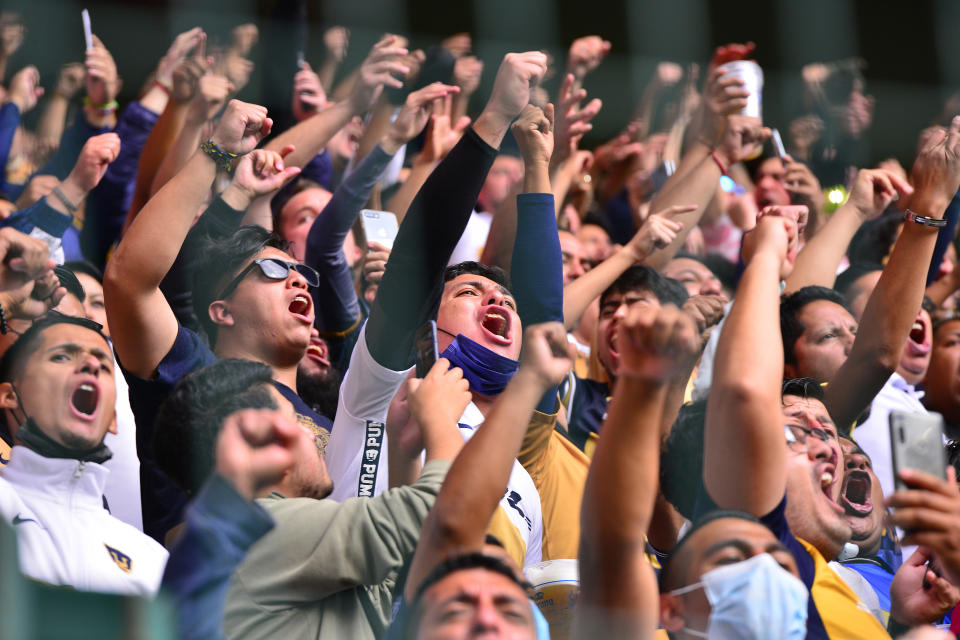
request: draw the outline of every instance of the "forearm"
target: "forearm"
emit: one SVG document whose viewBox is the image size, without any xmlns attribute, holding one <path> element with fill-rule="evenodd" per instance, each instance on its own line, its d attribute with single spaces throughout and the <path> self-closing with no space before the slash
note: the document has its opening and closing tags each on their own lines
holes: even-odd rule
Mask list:
<svg viewBox="0 0 960 640">
<path fill-rule="evenodd" d="M 398 371 L 408 368 L 413 332 L 426 321 L 442 291 L 443 273 L 452 251 L 462 235 L 496 153 L 476 132 L 469 129 L 423 185 L 399 231 L 376 299 L 373 304 L 367 328 L 367 341 L 373 356 L 383 366 Z"/>
<path fill-rule="evenodd" d="M 59 145 L 60 140 L 65 128 L 65 123 L 69 107 L 69 101 L 66 97 L 54 92 L 47 102 L 38 122 L 37 129 L 37 134 L 40 139 L 54 145 Z"/>
<path fill-rule="evenodd" d="M 820 231 L 809 240 L 797 255 L 793 271 L 786 279 L 786 287 L 783 293 L 790 293 L 798 290 L 805 286 L 815 285 L 832 288 L 836 278 L 837 269 L 853 237 L 864 220 L 853 205 L 848 202 L 834 213 Z"/>
<path fill-rule="evenodd" d="M 393 157 L 377 145 L 371 152 L 341 183 L 322 212 L 314 219 L 306 240 L 305 263 L 315 268 L 320 275 L 320 284 L 312 291 L 317 313 L 317 326 L 321 331 L 338 332 L 345 330 L 357 322 L 360 310 L 350 268 L 343 253 L 343 242 L 368 198 L 370 193 Z"/>
<path fill-rule="evenodd" d="M 835 422 L 843 428 L 848 427 L 870 403 L 899 364 L 903 348 L 921 305 L 927 269 L 937 239 L 937 229 L 909 222 L 905 222 L 886 266 L 866 305 L 850 355 L 826 386 L 825 403 Z M 943 203 L 932 207 L 935 211 L 925 208 L 923 215 L 940 217 L 947 205 Z"/>
<path fill-rule="evenodd" d="M 424 183 L 437 165 L 433 163 L 420 163 L 415 161 L 407 178 L 394 194 L 385 209 L 392 212 L 397 216 L 398 224 L 402 224 L 410 205 Z"/>
<path fill-rule="evenodd" d="M 783 470 L 786 464 L 780 413 L 780 386 L 783 375 L 783 350 L 779 322 L 779 277 L 780 257 L 770 251 L 757 253 L 746 268 L 718 344 L 714 365 L 713 382 L 708 403 L 705 440 L 704 481 L 711 497 L 722 508 L 741 509 L 759 516 L 772 510 L 783 496 L 785 481 Z"/>
<path fill-rule="evenodd" d="M 164 111 L 169 100 L 169 96 L 168 92 L 161 88 L 157 82 L 154 82 L 140 98 L 138 102 L 146 109 L 151 112 L 158 115 Z"/>
<path fill-rule="evenodd" d="M 332 93 L 333 82 L 335 77 L 336 71 L 339 64 L 337 60 L 331 56 L 326 56 L 317 70 L 317 75 L 319 76 L 321 84 L 328 95 Z"/>
<path fill-rule="evenodd" d="M 627 617 L 637 616 L 647 622 L 655 608 L 655 584 L 651 579 L 644 551 L 644 540 L 652 518 L 658 483 L 659 424 L 665 392 L 663 385 L 623 377 L 618 380 L 604 427 L 603 437 L 599 441 L 585 486 L 581 517 L 580 570 L 581 592 L 579 604 L 588 610 L 597 609 Z M 627 500 L 621 487 L 634 487 L 634 493 Z"/>
<path fill-rule="evenodd" d="M 200 145 L 204 123 L 192 122 L 188 120 L 184 124 L 172 145 L 157 169 L 150 190 L 151 196 L 155 194 L 174 176 L 180 171 Z"/>
<path fill-rule="evenodd" d="M 450 469 L 430 518 L 443 534 L 433 541 L 434 547 L 478 549 L 483 545 L 486 528 L 504 492 L 525 434 L 525 428 L 517 426 L 527 424 L 544 391 L 543 385 L 522 368 L 508 384 L 483 423 L 463 447 Z M 430 534 L 435 535 L 437 530 L 430 530 Z M 428 531 L 426 523 L 423 531 Z"/>
<path fill-rule="evenodd" d="M 343 100 L 330 106 L 313 116 L 303 121 L 272 139 L 264 148 L 278 152 L 288 145 L 295 145 L 295 150 L 286 156 L 284 160 L 287 167 L 293 166 L 302 167 L 308 163 L 324 148 L 332 137 L 351 120 L 355 114 L 352 107 L 347 100 Z"/>
<path fill-rule="evenodd" d="M 186 117 L 187 105 L 171 100 L 158 119 L 144 144 L 138 165 L 136 182 L 133 195 L 124 225 L 124 232 L 128 228 L 143 207 L 150 198 L 152 186 L 156 172 L 178 135 Z"/>
<path fill-rule="evenodd" d="M 497 266 L 508 272 L 512 271 L 513 246 L 517 231 L 517 197 L 523 188 L 520 184 L 512 189 L 510 193 L 497 209 L 493 217 L 485 246 L 481 258 L 481 263 L 492 266 Z"/>
<path fill-rule="evenodd" d="M 944 217 L 947 221 L 947 225 L 938 232 L 937 243 L 928 270 L 926 282 L 929 287 L 939 276 L 939 269 L 945 255 L 949 247 L 956 235 L 957 227 L 960 220 L 960 191 L 953 197 L 944 214 Z"/>
<path fill-rule="evenodd" d="M 600 296 L 618 277 L 635 263 L 635 257 L 629 249 L 621 248 L 610 257 L 589 271 L 566 286 L 563 293 L 563 313 L 565 329 L 569 331 L 576 327 L 582 315 L 592 301 Z"/>
<path fill-rule="evenodd" d="M 661 270 L 684 244 L 689 233 L 698 223 L 711 199 L 715 196 L 718 181 L 722 174 L 718 165 L 708 153 L 701 157 L 699 161 L 690 171 L 678 178 L 676 174 L 670 178 L 650 204 L 650 211 L 662 211 L 673 205 L 698 205 L 695 210 L 674 215 L 673 220 L 684 224 L 675 239 L 666 247 L 656 250 L 644 260 L 645 264 Z"/>
<path fill-rule="evenodd" d="M 422 466 L 420 460 L 420 456 L 409 457 L 402 452 L 399 447 L 388 447 L 388 464 L 389 488 L 393 488 L 412 485 L 418 478 L 422 470 Z"/>
<path fill-rule="evenodd" d="M 156 289 L 176 258 L 194 220 L 196 213 L 205 199 L 216 173 L 216 164 L 204 153 L 197 150 L 180 172 L 164 185 L 144 207 L 123 238 L 111 260 L 111 264 L 123 274 L 123 279 L 131 289 L 143 291 Z"/>
<path fill-rule="evenodd" d="M 360 163 L 387 133 L 390 128 L 394 108 L 382 94 L 366 123 L 364 131 L 358 145 L 354 159 L 354 163 Z"/>
</svg>

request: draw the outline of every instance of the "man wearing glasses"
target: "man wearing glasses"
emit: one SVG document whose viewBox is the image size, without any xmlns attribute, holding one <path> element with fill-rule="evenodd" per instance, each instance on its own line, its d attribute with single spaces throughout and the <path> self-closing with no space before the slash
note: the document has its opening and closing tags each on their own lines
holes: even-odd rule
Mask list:
<svg viewBox="0 0 960 640">
<path fill-rule="evenodd" d="M 161 541 L 169 529 L 180 522 L 186 496 L 159 471 L 152 456 L 153 422 L 159 405 L 185 374 L 223 358 L 239 358 L 266 363 L 272 369 L 275 388 L 293 404 L 298 421 L 313 431 L 324 445 L 329 436 L 330 420 L 316 413 L 296 394 L 297 367 L 309 344 L 314 318 L 314 306 L 308 288 L 317 284 L 317 272 L 292 260 L 282 239 L 258 226 L 242 227 L 227 238 L 206 243 L 193 265 L 193 304 L 209 341 L 179 324 L 159 286 L 179 251 L 218 169 L 218 155 L 258 154 L 265 168 L 261 179 L 276 182 L 276 188 L 298 172 L 285 166 L 279 153 L 253 149 L 273 124 L 262 107 L 232 100 L 205 150 L 198 150 L 185 167 L 144 208 L 108 263 L 104 284 L 108 318 L 113 331 L 114 347 L 130 385 L 131 406 L 137 419 L 138 452 L 140 456 L 145 531 Z"/>
</svg>

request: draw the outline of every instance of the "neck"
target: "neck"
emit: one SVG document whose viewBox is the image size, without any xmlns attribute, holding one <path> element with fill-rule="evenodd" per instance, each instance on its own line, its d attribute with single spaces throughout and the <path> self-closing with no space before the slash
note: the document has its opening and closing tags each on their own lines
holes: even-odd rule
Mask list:
<svg viewBox="0 0 960 640">
<path fill-rule="evenodd" d="M 494 397 L 484 395 L 471 391 L 472 401 L 484 417 L 485 419 L 497 400 L 497 396 L 492 396 Z"/>
<path fill-rule="evenodd" d="M 267 358 L 263 354 L 244 347 L 229 340 L 218 339 L 217 345 L 214 351 L 218 358 L 235 358 L 264 363 L 271 367 L 273 374 L 273 379 L 296 391 L 297 369 L 299 359 L 293 365 L 279 365 Z"/>
</svg>

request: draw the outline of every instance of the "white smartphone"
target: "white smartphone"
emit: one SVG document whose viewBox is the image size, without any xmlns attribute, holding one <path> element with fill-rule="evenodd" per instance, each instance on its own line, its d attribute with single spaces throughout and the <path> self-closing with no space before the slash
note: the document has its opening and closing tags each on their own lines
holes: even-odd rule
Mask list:
<svg viewBox="0 0 960 640">
<path fill-rule="evenodd" d="M 896 486 L 898 490 L 907 488 L 899 478 L 899 470 L 909 468 L 925 472 L 944 480 L 947 461 L 945 447 L 943 442 L 944 420 L 940 414 L 932 412 L 926 414 L 900 411 L 890 411 L 889 420 L 893 468 Z"/>
<path fill-rule="evenodd" d="M 393 243 L 398 232 L 398 224 L 396 216 L 393 212 L 368 209 L 361 210 L 360 220 L 363 227 L 367 242 L 376 242 L 392 250 Z"/>
<path fill-rule="evenodd" d="M 776 153 L 779 159 L 783 161 L 786 155 L 786 151 L 779 132 L 776 128 L 772 129 L 771 139 Z"/>
<path fill-rule="evenodd" d="M 87 51 L 91 50 L 93 46 L 91 23 L 89 11 L 87 9 L 83 9 L 81 13 L 82 21 L 83 25 L 86 48 Z"/>
</svg>

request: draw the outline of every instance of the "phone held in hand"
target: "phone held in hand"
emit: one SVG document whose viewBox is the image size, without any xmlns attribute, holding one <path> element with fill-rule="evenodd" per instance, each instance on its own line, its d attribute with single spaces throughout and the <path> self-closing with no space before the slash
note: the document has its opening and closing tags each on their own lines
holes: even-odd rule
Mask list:
<svg viewBox="0 0 960 640">
<path fill-rule="evenodd" d="M 398 224 L 396 216 L 393 212 L 377 210 L 365 209 L 361 211 L 360 220 L 363 227 L 367 242 L 376 242 L 392 250 L 394 240 L 398 232 Z"/>
<path fill-rule="evenodd" d="M 918 413 L 899 411 L 890 411 L 889 420 L 893 468 L 897 491 L 909 488 L 899 478 L 900 469 L 912 469 L 928 473 L 938 478 L 944 479 L 947 462 L 943 439 L 944 429 L 944 422 L 941 415 L 933 412 L 925 413 Z"/>
<path fill-rule="evenodd" d="M 781 161 L 785 161 L 786 151 L 782 141 L 782 138 L 777 128 L 772 128 L 771 139 L 775 151 L 778 157 Z"/>
<path fill-rule="evenodd" d="M 437 326 L 435 320 L 430 320 L 416 332 L 414 344 L 416 367 L 416 377 L 421 378 L 425 377 L 439 357 L 439 352 L 437 338 Z"/>
<path fill-rule="evenodd" d="M 81 13 L 86 48 L 87 52 L 93 48 L 92 31 L 89 11 L 87 9 L 83 9 Z"/>
</svg>

